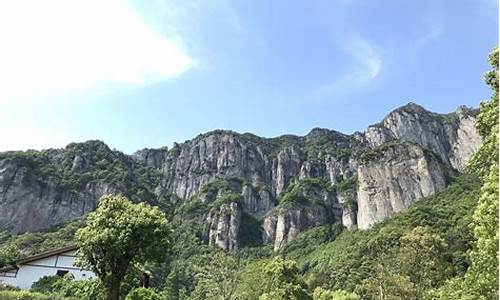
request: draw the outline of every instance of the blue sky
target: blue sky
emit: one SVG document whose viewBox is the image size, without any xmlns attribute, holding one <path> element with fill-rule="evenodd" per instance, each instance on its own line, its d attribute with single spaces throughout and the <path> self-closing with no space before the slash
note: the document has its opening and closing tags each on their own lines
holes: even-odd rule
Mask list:
<svg viewBox="0 0 500 300">
<path fill-rule="evenodd" d="M 98 139 L 129 154 L 140 148 L 166 146 L 192 138 L 201 132 L 222 128 L 270 137 L 288 133 L 302 135 L 314 127 L 325 127 L 348 133 L 363 129 L 381 119 L 391 110 L 412 100 L 436 112 L 450 112 L 460 105 L 477 106 L 480 100 L 489 98 L 490 93 L 481 78 L 488 68 L 487 55 L 498 42 L 498 3 L 493 0 L 432 0 L 410 1 L 395 0 L 267 1 L 192 0 L 122 1 L 116 0 L 96 1 L 0 1 L 0 36 L 9 46 L 0 48 L 0 106 L 0 150 L 63 147 L 69 142 Z"/>
</svg>

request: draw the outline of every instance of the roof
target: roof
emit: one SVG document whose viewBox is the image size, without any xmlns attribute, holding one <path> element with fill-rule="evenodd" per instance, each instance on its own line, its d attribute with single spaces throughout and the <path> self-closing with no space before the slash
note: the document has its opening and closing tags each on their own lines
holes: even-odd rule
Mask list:
<svg viewBox="0 0 500 300">
<path fill-rule="evenodd" d="M 74 245 L 70 245 L 65 247 L 54 249 L 31 256 L 17 260 L 14 263 L 0 268 L 0 272 L 5 272 L 17 269 L 19 264 L 20 265 L 25 264 L 34 261 L 52 256 L 75 250 L 79 248 L 78 247 Z"/>
</svg>

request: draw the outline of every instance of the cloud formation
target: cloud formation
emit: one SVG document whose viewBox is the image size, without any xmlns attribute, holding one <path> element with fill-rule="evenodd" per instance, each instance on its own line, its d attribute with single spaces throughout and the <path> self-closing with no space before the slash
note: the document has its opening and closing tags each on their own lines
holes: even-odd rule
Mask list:
<svg viewBox="0 0 500 300">
<path fill-rule="evenodd" d="M 15 1 L 0 0 L 0 35 L 2 39 L 0 50 L 0 82 L 3 87 L 0 91 L 0 104 L 34 98 L 41 94 L 60 93 L 88 88 L 107 83 L 138 86 L 171 79 L 178 76 L 195 66 L 196 62 L 186 51 L 181 36 L 172 35 L 167 37 L 163 36 L 147 25 L 138 13 L 128 5 L 126 1 L 114 0 L 101 1 L 97 0 L 76 1 L 68 0 L 35 1 L 21 0 Z"/>
<path fill-rule="evenodd" d="M 351 91 L 364 85 L 375 79 L 380 73 L 382 69 L 383 61 L 380 55 L 370 43 L 366 39 L 359 37 L 351 37 L 346 39 L 341 43 L 343 52 L 349 57 L 352 63 L 349 69 L 338 77 L 328 83 L 321 86 L 314 91 L 314 94 L 321 96 L 334 93 L 343 93 Z"/>
</svg>

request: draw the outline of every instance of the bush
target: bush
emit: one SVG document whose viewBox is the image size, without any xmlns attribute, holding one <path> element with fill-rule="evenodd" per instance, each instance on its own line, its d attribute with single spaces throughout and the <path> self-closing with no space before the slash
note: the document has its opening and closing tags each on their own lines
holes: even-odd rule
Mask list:
<svg viewBox="0 0 500 300">
<path fill-rule="evenodd" d="M 5 300 L 55 300 L 53 297 L 39 293 L 35 292 L 25 291 L 19 291 L 12 290 L 8 291 L 0 291 L 0 299 Z"/>
<path fill-rule="evenodd" d="M 129 293 L 125 299 L 126 300 L 161 300 L 162 297 L 153 290 L 144 288 L 140 287 L 142 288 L 137 288 L 133 290 Z"/>
<path fill-rule="evenodd" d="M 54 287 L 59 281 L 63 280 L 63 278 L 59 276 L 43 276 L 37 281 L 32 284 L 31 290 L 35 292 L 45 293 L 49 293 L 54 291 Z"/>
<path fill-rule="evenodd" d="M 314 291 L 313 296 L 313 300 L 359 300 L 360 298 L 358 295 L 341 290 L 332 291 L 326 290 L 322 288 L 316 288 Z"/>
</svg>

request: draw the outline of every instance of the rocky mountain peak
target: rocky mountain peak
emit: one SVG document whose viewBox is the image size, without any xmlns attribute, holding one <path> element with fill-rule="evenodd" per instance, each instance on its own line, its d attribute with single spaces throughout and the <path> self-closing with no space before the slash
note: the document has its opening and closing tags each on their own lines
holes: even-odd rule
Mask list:
<svg viewBox="0 0 500 300">
<path fill-rule="evenodd" d="M 413 102 L 390 112 L 380 123 L 369 127 L 363 132 L 347 135 L 326 128 L 314 128 L 306 136 L 284 135 L 273 138 L 263 138 L 253 134 L 222 130 L 211 131 L 179 144 L 175 143 L 172 148 L 142 149 L 130 156 L 111 149 L 100 140 L 69 144 L 66 148 L 54 150 L 0 153 L 0 228 L 14 233 L 47 229 L 85 215 L 95 209 L 98 197 L 108 193 L 121 193 L 136 201 L 146 201 L 167 211 L 172 217 L 203 224 L 203 231 L 198 234 L 208 243 L 233 252 L 245 246 L 240 237 L 245 232 L 253 232 L 260 243 L 272 243 L 276 250 L 308 228 L 338 222 L 349 228 L 367 228 L 408 207 L 413 203 L 444 188 L 449 180 L 448 170 L 461 171 L 482 141 L 475 127 L 475 111 L 464 106 L 449 114 L 439 114 L 428 111 Z"/>
</svg>

